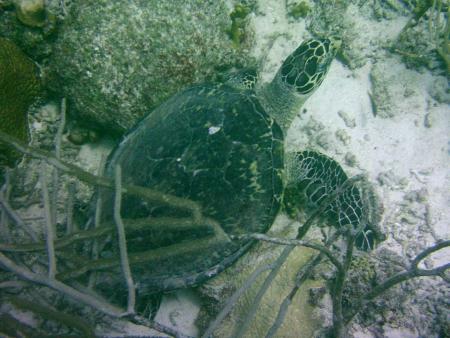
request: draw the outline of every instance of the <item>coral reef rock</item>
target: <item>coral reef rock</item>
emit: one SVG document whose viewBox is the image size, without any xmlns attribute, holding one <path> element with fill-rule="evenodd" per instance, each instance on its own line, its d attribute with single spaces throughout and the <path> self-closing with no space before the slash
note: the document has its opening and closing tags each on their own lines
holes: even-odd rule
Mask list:
<svg viewBox="0 0 450 338">
<path fill-rule="evenodd" d="M 45 2 L 44 0 L 16 0 L 14 3 L 16 8 L 17 18 L 24 24 L 31 27 L 43 27 L 46 21 Z"/>
<path fill-rule="evenodd" d="M 8 40 L 0 37 L 0 130 L 20 139 L 23 141 L 29 141 L 27 112 L 29 105 L 34 101 L 40 90 L 40 82 L 38 74 L 38 69 L 34 62 L 25 55 L 15 44 Z M 17 153 L 5 148 L 0 144 L 0 165 L 12 165 L 20 157 Z"/>
<path fill-rule="evenodd" d="M 68 98 L 78 117 L 86 122 L 99 124 L 106 130 L 113 132 L 122 132 L 133 126 L 138 119 L 165 99 L 189 84 L 215 79 L 219 67 L 228 68 L 246 66 L 248 61 L 247 54 L 251 39 L 235 47 L 227 33 L 231 27 L 230 9 L 226 7 L 223 1 L 178 0 L 172 1 L 123 1 L 87 0 L 74 5 L 66 18 L 54 47 L 54 52 L 49 71 L 50 77 L 53 81 L 51 87 Z"/>
</svg>

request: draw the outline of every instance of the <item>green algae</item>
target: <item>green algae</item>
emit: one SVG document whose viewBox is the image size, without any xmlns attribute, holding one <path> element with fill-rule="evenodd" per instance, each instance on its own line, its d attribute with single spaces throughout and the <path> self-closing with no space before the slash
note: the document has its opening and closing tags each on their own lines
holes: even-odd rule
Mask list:
<svg viewBox="0 0 450 338">
<path fill-rule="evenodd" d="M 0 130 L 5 132 L 25 142 L 29 142 L 29 132 L 28 127 L 27 112 L 29 105 L 33 103 L 40 90 L 40 81 L 38 75 L 38 69 L 34 62 L 30 59 L 12 42 L 4 38 L 0 38 Z M 0 147 L 0 164 L 13 165 L 21 156 L 16 152 L 6 148 Z"/>
</svg>

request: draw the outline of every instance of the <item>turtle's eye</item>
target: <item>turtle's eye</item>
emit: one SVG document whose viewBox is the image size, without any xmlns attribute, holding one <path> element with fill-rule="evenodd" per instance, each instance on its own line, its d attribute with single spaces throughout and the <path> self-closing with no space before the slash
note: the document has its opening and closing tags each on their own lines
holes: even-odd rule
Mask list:
<svg viewBox="0 0 450 338">
<path fill-rule="evenodd" d="M 281 68 L 281 77 L 283 82 L 294 88 L 300 94 L 307 94 L 311 92 L 320 85 L 327 71 L 336 51 L 329 39 L 312 39 L 303 42 L 285 61 Z"/>
</svg>

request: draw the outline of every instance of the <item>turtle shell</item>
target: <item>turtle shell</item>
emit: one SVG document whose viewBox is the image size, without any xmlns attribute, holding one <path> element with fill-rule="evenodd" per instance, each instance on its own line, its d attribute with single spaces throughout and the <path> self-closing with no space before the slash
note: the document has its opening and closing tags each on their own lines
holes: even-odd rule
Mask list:
<svg viewBox="0 0 450 338">
<path fill-rule="evenodd" d="M 283 162 L 283 134 L 281 128 L 264 110 L 252 91 L 243 91 L 224 84 L 202 84 L 188 89 L 172 97 L 143 119 L 124 139 L 111 154 L 106 171 L 107 175 L 112 176 L 117 163 L 122 167 L 122 182 L 150 188 L 197 202 L 201 207 L 203 215 L 215 220 L 227 235 L 267 231 L 279 211 L 283 188 L 282 178 Z M 172 224 L 147 231 L 127 232 L 127 247 L 130 255 L 153 251 L 152 259 L 141 264 L 131 264 L 140 286 L 148 292 L 166 290 L 196 284 L 218 273 L 232 263 L 248 248 L 249 244 L 235 239 L 202 241 L 215 236 L 212 228 L 206 224 L 178 228 Z M 121 214 L 123 219 L 162 219 L 183 220 L 190 215 L 185 211 L 148 202 L 136 197 L 123 195 Z M 111 197 L 104 200 L 111 209 Z"/>
</svg>

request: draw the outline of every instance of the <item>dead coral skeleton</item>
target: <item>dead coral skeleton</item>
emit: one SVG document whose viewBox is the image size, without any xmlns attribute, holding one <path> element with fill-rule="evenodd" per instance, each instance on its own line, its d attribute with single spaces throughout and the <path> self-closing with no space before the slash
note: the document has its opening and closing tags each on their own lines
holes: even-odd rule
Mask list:
<svg viewBox="0 0 450 338">
<path fill-rule="evenodd" d="M 340 192 L 345 189 L 345 185 L 360 180 L 359 175 L 349 179 L 331 195 L 321 205 L 308 219 L 299 231 L 296 239 L 273 238 L 263 234 L 247 234 L 243 237 L 285 246 L 285 248 L 274 262 L 259 266 L 244 283 L 230 298 L 224 307 L 202 336 L 202 338 L 211 337 L 213 333 L 237 303 L 240 296 L 245 293 L 260 275 L 265 271 L 270 270 L 269 274 L 253 300 L 252 305 L 234 338 L 243 337 L 255 315 L 262 298 L 294 247 L 301 246 L 314 249 L 319 253 L 308 260 L 310 261 L 299 269 L 296 278 L 295 285 L 279 306 L 277 315 L 265 337 L 275 337 L 278 330 L 282 325 L 289 307 L 293 299 L 302 285 L 313 273 L 315 268 L 325 259 L 334 266 L 335 271 L 328 281 L 328 290 L 331 296 L 333 319 L 332 326 L 324 329 L 332 337 L 340 338 L 347 337 L 348 330 L 355 317 L 371 302 L 395 286 L 417 277 L 434 276 L 442 278 L 446 283 L 450 284 L 450 277 L 448 273 L 450 262 L 437 267 L 426 269 L 419 268 L 419 264 L 435 252 L 450 247 L 450 240 L 442 240 L 420 252 L 404 270 L 390 276 L 377 285 L 371 287 L 368 292 L 355 299 L 351 299 L 351 307 L 344 307 L 343 293 L 348 284 L 348 276 L 352 262 L 356 256 L 354 251 L 355 235 L 365 227 L 365 219 L 361 220 L 359 229 L 348 228 L 340 229 L 333 234 L 322 244 L 302 239 L 315 220 L 332 200 L 338 196 Z M 331 248 L 342 234 L 345 240 L 345 246 L 339 245 L 337 250 Z"/>
<path fill-rule="evenodd" d="M 437 53 L 444 63 L 446 68 L 446 74 L 450 76 L 450 6 L 446 0 L 423 0 L 416 3 L 409 20 L 403 28 L 396 39 L 393 43 L 391 49 L 407 59 L 427 65 L 433 57 L 432 53 Z M 413 30 L 421 23 L 427 26 L 426 34 L 415 31 Z"/>
<path fill-rule="evenodd" d="M 144 188 L 133 186 L 122 185 L 120 167 L 116 168 L 114 180 L 93 175 L 71 164 L 65 163 L 60 160 L 61 139 L 65 121 L 65 101 L 63 99 L 61 124 L 56 137 L 56 145 L 55 154 L 32 148 L 22 143 L 18 140 L 2 132 L 0 136 L 0 140 L 21 152 L 42 160 L 53 166 L 52 179 L 54 187 L 58 186 L 60 173 L 71 174 L 81 180 L 97 186 L 108 187 L 115 190 L 114 213 L 114 219 L 118 236 L 120 259 L 120 264 L 128 291 L 128 300 L 126 310 L 105 300 L 92 289 L 69 281 L 62 281 L 58 279 L 58 261 L 63 261 L 62 257 L 57 257 L 56 249 L 63 247 L 75 242 L 89 238 L 95 238 L 96 233 L 113 232 L 113 227 L 105 228 L 95 228 L 93 232 L 76 231 L 73 227 L 72 213 L 73 207 L 73 196 L 69 195 L 69 201 L 67 205 L 66 236 L 56 238 L 56 202 L 58 198 L 58 189 L 53 189 L 50 195 L 46 174 L 48 169 L 43 166 L 41 172 L 40 179 L 45 225 L 44 233 L 45 243 L 39 242 L 39 237 L 34 228 L 29 226 L 11 206 L 9 202 L 11 187 L 8 175 L 3 186 L 0 191 L 0 202 L 1 220 L 0 229 L 5 239 L 11 239 L 9 222 L 25 232 L 32 242 L 27 244 L 20 244 L 4 243 L 0 244 L 0 267 L 5 271 L 36 286 L 45 286 L 69 298 L 73 301 L 89 306 L 100 313 L 115 318 L 126 318 L 132 321 L 178 337 L 183 337 L 183 335 L 137 314 L 135 310 L 136 294 L 127 251 L 124 224 L 120 215 L 121 194 L 133 192 L 152 201 L 158 201 L 176 208 L 182 208 L 192 211 L 193 221 L 201 219 L 198 206 L 192 202 Z M 74 315 L 49 315 L 54 321 L 67 327 L 83 333 L 88 337 L 94 337 L 94 330 L 89 324 Z M 4 297 L 4 301 L 12 304 L 16 307 L 30 310 L 42 317 L 49 313 L 58 312 L 44 305 L 28 306 L 25 300 L 17 296 Z M 2 280 L 11 276 L 7 274 L 2 277 L 1 288 L 6 291 L 21 289 L 25 290 L 30 288 L 30 284 L 22 284 L 15 278 Z M 45 251 L 47 255 L 47 261 L 32 260 L 33 264 L 21 264 L 16 255 L 20 252 L 27 254 Z M 16 331 L 12 334 L 26 333 L 30 328 L 16 320 Z M 5 326 L 0 328 L 5 331 Z M 11 321 L 15 319 L 7 317 Z"/>
</svg>

